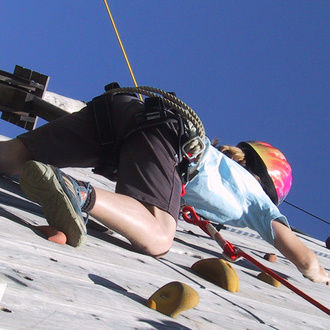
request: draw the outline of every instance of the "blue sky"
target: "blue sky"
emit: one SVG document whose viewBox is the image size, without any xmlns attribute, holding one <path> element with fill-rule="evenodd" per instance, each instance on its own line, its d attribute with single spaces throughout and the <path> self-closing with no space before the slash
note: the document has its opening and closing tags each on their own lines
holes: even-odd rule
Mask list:
<svg viewBox="0 0 330 330">
<path fill-rule="evenodd" d="M 293 169 L 293 185 L 287 200 L 329 221 L 329 55 L 329 2 L 317 0 L 310 1 L 298 0 L 283 1 L 253 0 L 224 1 L 218 0 L 178 0 L 160 1 L 148 0 L 130 1 L 126 0 L 114 1 L 108 0 L 109 4 L 138 83 L 176 92 L 177 96 L 190 105 L 202 118 L 209 138 L 218 137 L 223 144 L 235 144 L 244 140 L 264 140 L 283 150 Z M 102 0 L 96 1 L 45 1 L 37 0 L 23 1 L 14 0 L 0 2 L 1 22 L 0 46 L 0 70 L 12 72 L 17 64 L 51 76 L 48 90 L 70 97 L 86 101 L 103 92 L 103 85 L 116 80 L 123 86 L 133 86 L 132 81 L 118 44 Z M 288 218 L 292 225 L 324 241 L 329 235 L 329 226 L 283 203 L 280 209 Z M 23 131 L 0 120 L 0 134 L 13 137 Z"/>
</svg>

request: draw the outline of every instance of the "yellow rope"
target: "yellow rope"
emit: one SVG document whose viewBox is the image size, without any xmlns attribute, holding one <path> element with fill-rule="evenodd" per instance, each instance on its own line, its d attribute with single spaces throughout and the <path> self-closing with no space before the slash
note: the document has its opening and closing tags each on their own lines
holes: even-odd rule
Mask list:
<svg viewBox="0 0 330 330">
<path fill-rule="evenodd" d="M 129 61 L 127 56 L 123 45 L 117 29 L 112 15 L 110 9 L 108 5 L 107 0 L 103 0 L 105 5 L 110 19 L 120 46 L 125 59 L 135 86 L 135 87 L 139 87 L 137 83 L 133 72 Z M 142 102 L 143 100 L 143 99 L 141 94 L 138 94 Z"/>
<path fill-rule="evenodd" d="M 105 5 L 110 19 L 119 43 L 128 67 L 135 86 L 135 88 L 130 87 L 128 88 L 120 88 L 111 91 L 114 93 L 124 91 L 131 91 L 139 94 L 141 101 L 143 101 L 142 94 L 151 97 L 157 96 L 157 94 L 163 95 L 164 103 L 175 109 L 190 121 L 197 133 L 197 134 L 201 139 L 201 144 L 198 139 L 193 138 L 189 141 L 188 150 L 191 154 L 196 156 L 200 161 L 203 150 L 205 149 L 205 132 L 204 127 L 200 119 L 194 111 L 190 107 L 180 100 L 171 94 L 159 89 L 154 88 L 145 86 L 143 87 L 138 87 L 137 83 L 121 40 L 108 4 L 107 0 L 103 0 Z"/>
</svg>

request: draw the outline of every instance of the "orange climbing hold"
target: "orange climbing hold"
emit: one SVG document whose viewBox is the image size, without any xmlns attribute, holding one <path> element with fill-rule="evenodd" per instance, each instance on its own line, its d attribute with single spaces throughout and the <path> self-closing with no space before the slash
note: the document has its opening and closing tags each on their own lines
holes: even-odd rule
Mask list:
<svg viewBox="0 0 330 330">
<path fill-rule="evenodd" d="M 276 262 L 277 258 L 277 255 L 273 253 L 267 253 L 264 255 L 264 259 L 270 262 Z"/>
<path fill-rule="evenodd" d="M 66 244 L 67 240 L 67 238 L 65 234 L 61 231 L 59 231 L 55 228 L 51 226 L 47 226 L 45 225 L 43 226 L 37 226 L 36 229 L 41 233 L 50 241 L 60 244 Z"/>
</svg>

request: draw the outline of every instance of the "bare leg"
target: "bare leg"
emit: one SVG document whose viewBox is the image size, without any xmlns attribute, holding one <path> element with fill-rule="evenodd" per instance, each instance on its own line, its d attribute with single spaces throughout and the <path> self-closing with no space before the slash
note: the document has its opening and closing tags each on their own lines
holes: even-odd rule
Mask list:
<svg viewBox="0 0 330 330">
<path fill-rule="evenodd" d="M 127 238 L 137 250 L 155 256 L 159 256 L 167 252 L 171 247 L 174 237 L 176 229 L 176 221 L 170 214 L 154 206 L 145 205 L 130 197 L 96 188 L 96 204 L 89 213 L 106 226 L 111 229 Z"/>
<path fill-rule="evenodd" d="M 295 264 L 299 271 L 306 277 L 315 282 L 320 282 L 325 283 L 329 286 L 330 279 L 324 268 L 320 265 L 315 253 L 305 246 L 301 240 L 287 227 L 279 221 L 273 221 L 272 225 L 274 232 L 274 246 L 286 257 Z"/>
<path fill-rule="evenodd" d="M 96 218 L 106 226 L 127 238 L 136 249 L 142 252 L 155 256 L 159 256 L 167 252 L 171 247 L 174 237 L 176 229 L 176 221 L 170 214 L 156 207 L 149 205 L 145 205 L 130 197 L 102 190 L 96 188 L 96 203 L 90 214 Z M 32 158 L 31 154 L 19 139 L 14 139 L 6 141 L 0 142 L 0 173 L 8 175 L 17 175 L 21 174 L 24 164 Z"/>
<path fill-rule="evenodd" d="M 23 166 L 25 162 L 31 159 L 31 154 L 24 145 L 19 139 L 11 139 L 13 140 L 4 141 L 0 142 L 0 173 L 8 175 L 17 175 L 21 173 Z"/>
</svg>

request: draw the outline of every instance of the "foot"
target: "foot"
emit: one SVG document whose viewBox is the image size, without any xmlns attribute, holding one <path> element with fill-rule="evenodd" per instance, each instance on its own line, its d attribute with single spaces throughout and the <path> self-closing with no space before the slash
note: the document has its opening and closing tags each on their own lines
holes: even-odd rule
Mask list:
<svg viewBox="0 0 330 330">
<path fill-rule="evenodd" d="M 87 233 L 85 220 L 82 215 L 81 209 L 86 199 L 86 189 L 81 187 L 71 178 L 55 167 L 34 161 L 28 161 L 24 167 L 20 179 L 20 184 L 22 189 L 29 199 L 41 205 L 46 219 L 49 224 L 58 230 L 64 232 L 67 237 L 67 243 L 75 247 L 80 246 L 84 241 Z"/>
</svg>

